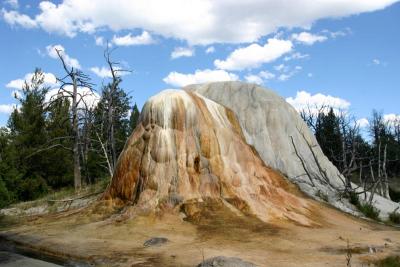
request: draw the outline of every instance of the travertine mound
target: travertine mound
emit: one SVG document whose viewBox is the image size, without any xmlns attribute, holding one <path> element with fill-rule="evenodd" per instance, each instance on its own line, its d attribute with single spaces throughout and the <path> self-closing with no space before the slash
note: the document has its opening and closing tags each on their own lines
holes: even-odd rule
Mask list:
<svg viewBox="0 0 400 267">
<path fill-rule="evenodd" d="M 277 172 L 266 166 L 255 150 L 247 144 L 239 123 L 231 110 L 194 92 L 178 90 L 166 90 L 150 98 L 145 105 L 142 111 L 139 125 L 132 134 L 119 158 L 111 184 L 105 194 L 105 198 L 132 202 L 143 209 L 157 210 L 195 201 L 199 202 L 209 199 L 221 201 L 230 207 L 255 216 L 264 221 L 269 222 L 282 219 L 290 220 L 303 225 L 313 224 L 309 218 L 311 206 L 310 202 L 299 195 L 296 189 Z"/>
<path fill-rule="evenodd" d="M 291 181 L 297 184 L 303 191 L 312 196 L 327 195 L 331 204 L 347 212 L 352 212 L 353 207 L 346 201 L 338 197 L 338 193 L 344 189 L 344 178 L 323 153 L 312 133 L 294 108 L 281 97 L 271 90 L 252 84 L 240 82 L 217 82 L 211 83 L 187 86 L 186 90 L 198 93 L 232 110 L 238 119 L 247 143 L 253 146 L 257 151 L 265 164 L 283 173 Z M 381 211 L 381 215 L 385 217 L 399 205 L 378 195 L 374 196 L 374 205 Z"/>
</svg>

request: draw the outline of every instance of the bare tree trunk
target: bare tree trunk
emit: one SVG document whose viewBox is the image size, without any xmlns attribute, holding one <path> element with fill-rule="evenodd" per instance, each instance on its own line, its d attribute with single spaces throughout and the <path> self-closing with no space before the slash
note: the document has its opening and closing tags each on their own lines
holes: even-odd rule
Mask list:
<svg viewBox="0 0 400 267">
<path fill-rule="evenodd" d="M 370 197 L 368 202 L 371 204 L 372 203 L 374 194 L 375 194 L 376 188 L 378 184 L 379 183 L 375 183 L 375 178 L 372 166 L 372 161 L 370 161 L 370 168 L 371 176 L 373 183 L 373 187 L 370 193 Z"/>
<path fill-rule="evenodd" d="M 106 160 L 109 173 L 112 178 L 113 175 L 113 167 L 111 165 L 108 155 L 106 147 L 103 142 L 102 142 L 100 137 L 98 133 L 96 131 L 96 134 L 98 138 L 98 140 L 102 148 L 104 155 L 104 156 Z"/>
<path fill-rule="evenodd" d="M 78 117 L 77 96 L 77 85 L 75 79 L 73 81 L 73 91 L 72 112 L 72 124 L 74 140 L 73 151 L 74 176 L 74 184 L 75 190 L 80 190 L 82 185 L 81 182 L 81 177 L 79 149 L 79 141 L 80 143 L 78 124 Z"/>
<path fill-rule="evenodd" d="M 112 170 L 113 169 L 115 169 L 116 161 L 116 148 L 115 144 L 114 127 L 113 105 L 113 100 L 112 100 L 114 93 L 113 87 L 112 89 L 111 87 L 110 96 L 110 100 L 108 113 L 109 129 L 109 140 L 111 148 Z"/>
<path fill-rule="evenodd" d="M 387 154 L 387 144 L 385 144 L 384 153 L 383 165 L 382 167 L 384 179 L 384 194 L 383 196 L 388 199 L 390 199 L 389 190 L 389 184 L 387 172 L 386 168 Z"/>
<path fill-rule="evenodd" d="M 94 181 L 90 178 L 89 174 L 88 165 L 88 156 L 90 144 L 90 133 L 92 130 L 92 125 L 91 110 L 85 110 L 85 114 L 83 130 L 81 138 L 82 142 L 82 163 L 84 167 L 85 171 L 85 180 L 87 184 L 92 184 Z"/>
<path fill-rule="evenodd" d="M 365 201 L 367 197 L 366 192 L 366 187 L 362 177 L 363 171 L 363 164 L 361 160 L 360 163 L 360 168 L 359 175 L 359 179 L 360 187 L 361 185 L 364 191 L 364 199 Z"/>
<path fill-rule="evenodd" d="M 381 196 L 384 196 L 383 186 L 381 181 L 382 181 L 381 164 L 381 142 L 379 139 L 378 152 L 378 178 L 380 186 L 380 190 L 379 191 Z"/>
</svg>

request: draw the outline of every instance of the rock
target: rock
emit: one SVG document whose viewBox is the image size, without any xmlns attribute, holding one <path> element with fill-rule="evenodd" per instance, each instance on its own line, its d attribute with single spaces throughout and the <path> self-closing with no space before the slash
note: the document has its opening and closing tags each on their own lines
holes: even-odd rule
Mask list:
<svg viewBox="0 0 400 267">
<path fill-rule="evenodd" d="M 184 87 L 184 90 L 166 90 L 150 98 L 144 106 L 139 120 L 139 124 L 127 142 L 121 154 L 110 186 L 104 195 L 104 199 L 116 199 L 132 203 L 144 210 L 163 210 L 174 209 L 186 203 L 210 199 L 224 201 L 242 212 L 254 215 L 266 222 L 276 219 L 288 219 L 303 225 L 310 225 L 311 202 L 300 196 L 287 180 L 297 184 L 302 191 L 318 200 L 322 198 L 343 211 L 355 213 L 357 209 L 343 198 L 338 197 L 344 188 L 344 178 L 323 153 L 311 131 L 293 107 L 272 91 L 253 84 L 238 82 L 217 82 Z M 379 209 L 384 218 L 399 205 L 375 194 L 373 205 Z"/>
<path fill-rule="evenodd" d="M 281 174 L 266 166 L 255 150 L 247 144 L 238 120 L 232 111 L 219 104 L 200 95 L 182 90 L 166 90 L 150 98 L 144 106 L 137 126 L 127 142 L 120 156 L 110 185 L 103 198 L 133 202 L 137 209 L 154 211 L 171 209 L 181 204 L 212 200 L 222 202 L 227 202 L 240 211 L 254 215 L 266 222 L 277 219 L 290 220 L 302 225 L 310 225 L 314 222 L 309 218 L 312 203 L 301 196 L 298 192 Z M 184 211 L 192 214 L 199 211 L 188 208 Z"/>
<path fill-rule="evenodd" d="M 160 246 L 168 242 L 169 240 L 167 238 L 161 237 L 153 237 L 153 238 L 146 240 L 143 245 L 145 247 L 156 246 Z"/>
<path fill-rule="evenodd" d="M 246 141 L 250 145 L 254 147 L 266 165 L 278 170 L 301 188 L 302 191 L 317 199 L 319 192 L 323 192 L 330 203 L 346 212 L 351 212 L 355 208 L 346 201 L 342 202 L 337 196 L 339 191 L 343 190 L 345 179 L 323 153 L 313 134 L 295 109 L 273 91 L 254 84 L 239 82 L 214 82 L 203 84 L 186 86 L 185 90 L 199 94 L 212 100 L 232 110 L 238 119 Z M 383 217 L 387 217 L 390 212 L 399 205 L 375 194 L 374 205 L 380 210 Z"/>
<path fill-rule="evenodd" d="M 211 258 L 206 260 L 198 265 L 196 266 L 199 267 L 253 267 L 257 266 L 253 264 L 242 260 L 240 258 L 230 257 L 219 256 L 217 257 Z"/>
</svg>

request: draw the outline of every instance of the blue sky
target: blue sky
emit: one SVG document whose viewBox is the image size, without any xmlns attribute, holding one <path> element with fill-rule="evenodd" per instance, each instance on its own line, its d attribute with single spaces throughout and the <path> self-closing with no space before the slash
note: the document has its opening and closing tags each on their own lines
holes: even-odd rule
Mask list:
<svg viewBox="0 0 400 267">
<path fill-rule="evenodd" d="M 64 55 L 70 59 L 70 64 L 78 67 L 91 76 L 99 91 L 102 82 L 107 82 L 106 72 L 96 74 L 95 70 L 105 67 L 103 52 L 106 39 L 116 49 L 112 57 L 134 72 L 123 76 L 122 87 L 133 97 L 132 101 L 141 107 L 147 98 L 166 88 L 178 88 L 188 83 L 221 80 L 241 80 L 259 83 L 274 90 L 299 109 L 307 103 L 314 104 L 327 103 L 342 109 L 349 110 L 359 118 L 369 118 L 372 109 L 382 110 L 386 114 L 400 114 L 400 51 L 400 4 L 395 0 L 355 0 L 350 2 L 337 0 L 318 1 L 300 0 L 289 6 L 287 1 L 257 0 L 247 1 L 175 0 L 168 1 L 154 0 L 118 0 L 114 1 L 96 0 L 30 1 L 0 0 L 0 34 L 2 41 L 0 45 L 0 125 L 5 125 L 13 104 L 18 103 L 12 96 L 14 91 L 19 89 L 20 82 L 38 66 L 48 74 L 49 86 L 55 87 L 53 76 L 60 77 L 63 73 L 60 63 L 54 56 L 54 45 L 64 49 Z"/>
</svg>

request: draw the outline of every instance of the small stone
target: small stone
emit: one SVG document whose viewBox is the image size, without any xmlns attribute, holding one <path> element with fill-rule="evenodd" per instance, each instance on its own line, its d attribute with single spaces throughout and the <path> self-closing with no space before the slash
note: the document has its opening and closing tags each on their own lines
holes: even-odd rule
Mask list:
<svg viewBox="0 0 400 267">
<path fill-rule="evenodd" d="M 160 246 L 168 242 L 169 240 L 167 238 L 161 237 L 153 237 L 153 238 L 146 240 L 143 245 L 145 247 L 156 246 Z"/>
<path fill-rule="evenodd" d="M 204 261 L 198 265 L 196 266 L 199 267 L 255 267 L 257 266 L 249 262 L 246 262 L 239 258 L 233 257 L 229 257 L 219 256 L 217 257 L 211 258 Z"/>
</svg>

